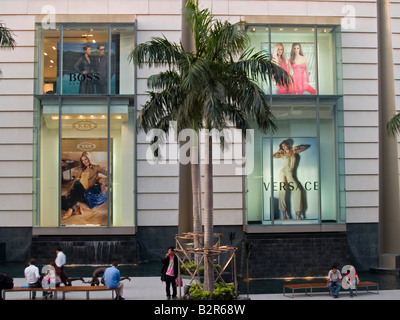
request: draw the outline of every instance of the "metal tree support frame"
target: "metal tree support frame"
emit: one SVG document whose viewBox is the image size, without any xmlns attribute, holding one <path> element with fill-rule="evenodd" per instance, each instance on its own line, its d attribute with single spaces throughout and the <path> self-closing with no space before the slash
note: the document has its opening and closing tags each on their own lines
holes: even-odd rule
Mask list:
<svg viewBox="0 0 400 320">
<path fill-rule="evenodd" d="M 235 300 L 238 296 L 237 274 L 236 265 L 236 252 L 239 248 L 226 246 L 220 246 L 221 242 L 222 234 L 214 234 L 214 237 L 218 238 L 218 240 L 212 248 L 205 248 L 203 247 L 193 248 L 194 239 L 198 238 L 200 245 L 204 244 L 202 240 L 204 236 L 203 234 L 186 233 L 182 234 L 175 235 L 176 245 L 176 255 L 178 259 L 178 277 L 181 277 L 181 270 L 180 266 L 183 265 L 188 273 L 191 279 L 189 284 L 196 282 L 200 283 L 199 277 L 199 270 L 205 258 L 214 261 L 214 257 L 217 256 L 218 265 L 220 263 L 222 254 L 230 254 L 229 258 L 220 272 L 213 263 L 215 274 L 217 275 L 214 282 L 222 281 L 226 286 L 226 283 L 222 277 L 223 274 L 231 262 L 233 262 L 233 272 L 234 290 Z M 198 260 L 196 268 L 192 273 L 185 264 L 185 262 L 194 262 Z M 179 295 L 181 296 L 181 287 L 179 287 Z"/>
</svg>

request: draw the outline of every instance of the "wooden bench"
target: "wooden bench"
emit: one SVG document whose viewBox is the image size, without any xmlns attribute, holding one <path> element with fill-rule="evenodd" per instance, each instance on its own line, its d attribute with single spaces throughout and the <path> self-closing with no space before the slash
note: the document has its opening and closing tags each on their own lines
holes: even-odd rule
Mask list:
<svg viewBox="0 0 400 320">
<path fill-rule="evenodd" d="M 305 290 L 305 294 L 308 295 L 312 296 L 312 291 L 313 289 L 317 289 L 326 288 L 328 291 L 329 294 L 330 292 L 326 282 L 324 283 L 307 283 L 291 284 L 287 284 L 283 285 L 283 295 L 286 296 L 286 289 L 292 290 L 292 297 L 294 298 L 295 294 L 295 290 Z M 366 287 L 366 291 L 369 292 L 378 294 L 379 292 L 379 284 L 374 282 L 366 281 L 360 281 L 360 282 L 356 287 L 356 295 L 358 292 L 358 288 L 362 287 Z M 375 287 L 376 291 L 375 292 L 369 291 L 370 286 L 371 287 Z M 308 292 L 309 289 L 309 294 Z"/>
<path fill-rule="evenodd" d="M 29 299 L 32 299 L 32 291 L 39 292 L 49 292 L 54 293 L 55 298 L 57 299 L 57 293 L 62 291 L 62 298 L 64 301 L 66 292 L 86 292 L 86 299 L 89 300 L 89 293 L 92 292 L 108 291 L 112 291 L 112 298 L 114 298 L 114 292 L 117 289 L 107 289 L 107 287 L 103 285 L 104 286 L 62 286 L 54 288 L 41 288 L 19 287 L 14 287 L 11 289 L 3 289 L 2 299 L 5 299 L 6 293 L 13 292 L 29 292 Z"/>
</svg>

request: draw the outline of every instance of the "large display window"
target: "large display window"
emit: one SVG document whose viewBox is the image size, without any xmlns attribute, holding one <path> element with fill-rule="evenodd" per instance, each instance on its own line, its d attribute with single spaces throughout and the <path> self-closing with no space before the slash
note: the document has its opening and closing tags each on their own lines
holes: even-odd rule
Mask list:
<svg viewBox="0 0 400 320">
<path fill-rule="evenodd" d="M 334 95 L 341 94 L 341 86 L 337 83 L 341 73 L 340 58 L 338 48 L 340 48 L 340 33 L 338 27 L 328 26 L 291 26 L 258 25 L 254 26 L 248 26 L 247 31 L 251 40 L 251 46 L 266 53 L 271 60 L 288 72 L 292 79 L 292 83 L 287 86 L 280 86 L 275 83 L 268 84 L 264 84 L 265 90 L 270 91 L 274 95 Z"/>
<path fill-rule="evenodd" d="M 319 26 L 294 26 L 257 25 L 246 28 L 251 40 L 251 44 L 255 49 L 264 51 L 272 61 L 287 71 L 292 80 L 288 86 L 280 86 L 273 82 L 262 84 L 265 91 L 271 94 L 270 104 L 278 129 L 273 133 L 263 133 L 254 126 L 254 139 L 246 144 L 246 155 L 255 165 L 246 172 L 246 216 L 247 224 L 278 225 L 290 225 L 339 224 L 345 222 L 344 201 L 344 181 L 340 176 L 345 161 L 341 161 L 343 144 L 343 128 L 341 88 L 340 34 L 337 27 Z"/>
<path fill-rule="evenodd" d="M 37 211 L 36 226 L 43 227 L 59 227 L 84 226 L 99 227 L 134 226 L 134 220 L 134 135 L 134 119 L 132 106 L 128 99 L 76 100 L 72 98 L 51 99 L 42 96 L 40 106 L 40 134 L 37 154 L 39 167 L 38 172 L 38 194 L 39 198 Z"/>
<path fill-rule="evenodd" d="M 57 24 L 56 29 L 42 29 L 38 24 L 37 29 L 37 42 L 39 49 L 39 82 L 36 90 L 36 94 L 90 95 L 119 94 L 134 94 L 133 75 L 133 65 L 129 63 L 127 58 L 134 45 L 134 28 L 132 24 L 94 24 L 83 23 L 81 24 Z"/>
<path fill-rule="evenodd" d="M 331 101 L 315 104 L 311 101 L 292 101 L 289 105 L 276 101 L 273 109 L 277 119 L 278 130 L 272 135 L 264 134 L 259 130 L 254 129 L 254 138 L 251 142 L 246 144 L 246 155 L 253 158 L 254 167 L 246 175 L 246 184 L 247 194 L 246 201 L 247 223 L 252 224 L 280 225 L 299 224 L 343 223 L 345 218 L 340 203 L 343 199 L 338 195 L 343 194 L 344 185 L 339 176 L 339 156 L 337 138 L 336 115 L 340 107 Z"/>
<path fill-rule="evenodd" d="M 43 29 L 38 24 L 37 33 L 38 63 L 36 89 L 36 110 L 35 114 L 37 134 L 34 171 L 37 178 L 34 187 L 36 195 L 34 203 L 35 207 L 34 227 L 72 229 L 71 227 L 133 227 L 135 223 L 135 193 L 134 188 L 135 166 L 134 145 L 135 141 L 134 90 L 134 68 L 128 61 L 128 56 L 134 45 L 134 24 L 64 24 L 56 24 L 56 29 Z"/>
</svg>

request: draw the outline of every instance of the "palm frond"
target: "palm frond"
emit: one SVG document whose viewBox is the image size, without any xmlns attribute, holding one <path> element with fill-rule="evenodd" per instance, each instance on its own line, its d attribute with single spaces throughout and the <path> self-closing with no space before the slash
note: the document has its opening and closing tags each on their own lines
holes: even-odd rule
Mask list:
<svg viewBox="0 0 400 320">
<path fill-rule="evenodd" d="M 231 73 L 231 86 L 229 90 L 232 103 L 247 114 L 247 120 L 249 121 L 256 120 L 259 127 L 264 133 L 270 130 L 275 131 L 276 129 L 275 119 L 269 106 L 269 97 L 255 81 L 250 78 L 243 72 Z"/>
<path fill-rule="evenodd" d="M 1 23 L 0 24 L 0 47 L 3 48 L 7 48 L 14 49 L 15 45 L 16 47 L 16 42 L 14 38 L 13 37 L 11 30 L 5 26 Z"/>
<path fill-rule="evenodd" d="M 180 75 L 175 71 L 171 70 L 167 70 L 167 71 L 152 75 L 147 79 L 147 84 L 148 88 L 150 88 L 154 90 L 163 90 L 167 88 L 179 85 L 181 81 Z"/>
<path fill-rule="evenodd" d="M 132 62 L 132 61 L 137 63 L 140 68 L 145 64 L 150 67 L 155 66 L 167 66 L 171 68 L 173 66 L 180 60 L 183 54 L 184 50 L 181 46 L 171 42 L 165 38 L 157 37 L 145 43 L 140 44 L 133 49 L 129 55 L 128 60 Z"/>
<path fill-rule="evenodd" d="M 199 4 L 197 0 L 189 0 L 183 9 L 185 14 L 187 23 L 194 37 L 195 49 L 198 56 L 202 56 L 204 51 L 207 47 L 206 43 L 212 26 L 214 22 L 214 18 L 210 12 L 207 8 L 202 10 L 199 9 Z"/>
<path fill-rule="evenodd" d="M 387 124 L 387 132 L 392 135 L 400 134 L 400 113 L 399 113 L 392 117 L 392 118 Z"/>
<path fill-rule="evenodd" d="M 247 35 L 240 26 L 241 23 L 236 24 L 232 24 L 227 21 L 223 22 L 217 20 L 214 24 L 212 29 L 209 34 L 207 39 L 209 52 L 207 54 L 208 58 L 212 60 L 221 61 L 226 61 L 230 60 L 234 56 L 240 54 L 246 47 L 248 43 L 248 37 Z"/>
<path fill-rule="evenodd" d="M 260 51 L 255 53 L 254 54 L 253 49 L 247 49 L 242 55 L 239 59 L 237 63 L 232 65 L 233 68 L 244 71 L 253 79 L 260 79 L 266 82 L 272 79 L 279 85 L 288 85 L 292 80 L 289 74 L 281 67 L 275 63 L 271 61 L 265 53 Z"/>
</svg>

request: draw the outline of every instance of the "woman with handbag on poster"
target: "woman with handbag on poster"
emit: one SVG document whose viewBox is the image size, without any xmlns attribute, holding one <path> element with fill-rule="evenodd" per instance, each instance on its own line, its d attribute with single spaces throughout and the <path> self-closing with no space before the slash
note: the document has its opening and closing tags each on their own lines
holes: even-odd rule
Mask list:
<svg viewBox="0 0 400 320">
<path fill-rule="evenodd" d="M 102 174 L 107 178 L 107 170 L 99 165 L 96 165 L 93 157 L 90 152 L 85 151 L 81 155 L 79 161 L 80 164 L 77 171 L 74 173 L 75 179 L 73 183 L 63 197 L 69 200 L 67 212 L 62 217 L 62 221 L 69 218 L 76 213 L 78 214 L 82 214 L 83 208 L 77 202 L 87 202 L 89 208 L 91 209 L 104 203 L 107 199 L 106 184 L 107 186 L 107 179 L 98 175 Z"/>
<path fill-rule="evenodd" d="M 170 287 L 172 286 L 172 299 L 176 299 L 177 293 L 176 280 L 178 276 L 178 260 L 175 254 L 175 247 L 172 246 L 168 248 L 168 252 L 165 256 L 161 261 L 163 265 L 161 272 L 161 280 L 166 282 L 166 296 L 169 301 L 171 297 Z"/>
</svg>

